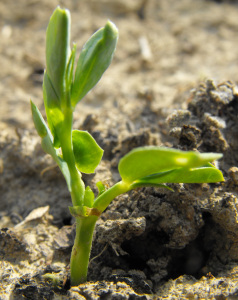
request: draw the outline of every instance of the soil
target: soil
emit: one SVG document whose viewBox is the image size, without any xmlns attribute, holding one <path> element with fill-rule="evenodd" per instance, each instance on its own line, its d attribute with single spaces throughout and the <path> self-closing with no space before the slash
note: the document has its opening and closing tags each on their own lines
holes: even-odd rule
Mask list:
<svg viewBox="0 0 238 300">
<path fill-rule="evenodd" d="M 0 122 L 0 278 L 0 299 L 202 299 L 238 299 L 238 133 L 237 46 L 238 10 L 237 1 L 174 0 L 113 0 L 50 1 L 42 0 L 0 1 L 0 62 L 1 68 L 0 93 L 1 99 Z M 226 182 L 211 184 L 170 184 L 175 192 L 156 188 L 143 188 L 121 196 L 114 200 L 98 221 L 95 232 L 87 283 L 70 288 L 69 277 L 69 260 L 75 232 L 74 221 L 67 208 L 72 204 L 64 179 L 49 156 L 43 152 L 31 118 L 29 99 L 33 100 L 43 113 L 42 78 L 45 66 L 45 33 L 50 15 L 58 4 L 70 9 L 72 16 L 72 40 L 78 44 L 78 52 L 94 31 L 111 19 L 119 28 L 120 37 L 113 62 L 98 85 L 85 98 L 76 109 L 74 127 L 89 131 L 105 151 L 103 159 L 95 174 L 84 176 L 85 182 L 96 191 L 95 183 L 100 180 L 111 185 L 119 180 L 117 165 L 120 158 L 133 148 L 145 145 L 161 145 L 187 150 L 198 150 L 202 152 L 220 152 L 224 155 L 218 164 L 224 175 Z"/>
</svg>

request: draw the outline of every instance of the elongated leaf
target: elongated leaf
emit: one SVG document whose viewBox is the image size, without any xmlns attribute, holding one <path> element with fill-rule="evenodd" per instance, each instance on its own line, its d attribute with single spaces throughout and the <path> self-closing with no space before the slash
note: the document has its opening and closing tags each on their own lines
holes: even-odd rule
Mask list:
<svg viewBox="0 0 238 300">
<path fill-rule="evenodd" d="M 222 175 L 221 171 L 213 167 L 201 167 L 199 168 L 190 169 L 184 168 L 176 169 L 169 171 L 151 175 L 140 179 L 135 182 L 136 184 L 143 183 L 151 184 L 172 183 L 212 183 L 217 182 L 224 181 L 223 175 Z"/>
<path fill-rule="evenodd" d="M 54 139 L 54 146 L 58 148 L 59 146 L 60 148 L 59 132 L 62 126 L 62 122 L 64 117 L 61 111 L 59 100 L 57 96 L 50 80 L 46 71 L 45 70 L 43 81 L 43 94 L 44 102 L 46 113 L 48 124 Z"/>
<path fill-rule="evenodd" d="M 68 91 L 70 96 L 71 93 L 71 90 L 73 82 L 74 70 L 74 66 L 76 51 L 76 44 L 74 44 L 67 66 L 66 71 L 66 91 Z M 71 106 L 71 103 L 68 103 L 67 106 Z"/>
<path fill-rule="evenodd" d="M 40 137 L 42 138 L 46 136 L 48 132 L 48 129 L 46 124 L 41 114 L 35 104 L 31 101 L 31 108 L 33 120 L 35 127 Z"/>
<path fill-rule="evenodd" d="M 102 28 L 95 33 L 88 41 L 85 45 L 79 57 L 77 64 L 75 75 L 75 80 L 72 89 L 71 100 L 73 108 L 93 87 L 94 87 L 110 64 L 116 47 L 118 36 L 118 31 L 116 27 L 112 22 L 108 21 L 104 28 Z"/>
<path fill-rule="evenodd" d="M 161 147 L 143 147 L 135 149 L 130 152 L 121 159 L 118 166 L 119 172 L 124 182 L 131 183 L 136 180 L 153 174 L 168 171 L 172 169 L 177 169 L 182 167 L 187 169 L 196 168 L 205 164 L 211 161 L 221 158 L 223 154 L 211 153 L 200 153 L 188 151 L 188 152 L 169 148 Z"/>
<path fill-rule="evenodd" d="M 46 65 L 47 73 L 49 77 L 59 101 L 64 98 L 65 86 L 65 75 L 67 63 L 70 55 L 70 12 L 66 9 L 60 9 L 58 6 L 53 13 L 50 19 L 46 34 Z"/>
<path fill-rule="evenodd" d="M 53 138 L 50 131 L 43 118 L 40 112 L 34 103 L 31 100 L 31 107 L 33 119 L 36 129 L 38 133 L 42 139 L 41 142 L 43 150 L 47 153 L 51 155 L 54 160 L 58 165 L 66 180 L 69 191 L 71 191 L 70 174 L 67 163 L 60 157 L 58 151 L 54 148 L 53 143 Z"/>
<path fill-rule="evenodd" d="M 103 151 L 90 134 L 86 131 L 73 130 L 72 134 L 73 144 L 73 148 L 76 164 L 78 170 L 84 173 L 94 173 L 96 167 L 97 167 L 101 160 L 103 153 Z"/>
</svg>

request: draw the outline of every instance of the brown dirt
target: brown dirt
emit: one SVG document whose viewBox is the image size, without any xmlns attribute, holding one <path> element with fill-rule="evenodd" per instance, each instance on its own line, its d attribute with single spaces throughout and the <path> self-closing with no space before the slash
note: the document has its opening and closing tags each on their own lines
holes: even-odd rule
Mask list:
<svg viewBox="0 0 238 300">
<path fill-rule="evenodd" d="M 238 102 L 237 44 L 238 10 L 237 1 L 147 0 L 130 1 L 124 0 L 84 0 L 78 1 L 11 0 L 0 2 L 0 60 L 1 70 L 0 93 L 1 99 L 0 122 L 0 279 L 0 299 L 194 299 L 238 299 L 238 199 L 238 163 L 237 124 Z M 187 150 L 222 152 L 225 156 L 219 165 L 226 179 L 225 183 L 195 185 L 181 184 L 171 185 L 176 192 L 152 188 L 137 190 L 117 198 L 104 213 L 97 224 L 91 257 L 95 257 L 89 268 L 89 283 L 70 288 L 68 280 L 70 253 L 74 236 L 73 220 L 68 210 L 71 202 L 64 180 L 52 161 L 41 149 L 40 140 L 33 126 L 29 102 L 30 97 L 43 111 L 42 90 L 42 76 L 45 65 L 45 32 L 50 15 L 58 4 L 64 5 L 72 11 L 72 40 L 78 44 L 78 52 L 85 42 L 95 30 L 104 25 L 107 19 L 111 19 L 119 28 L 120 37 L 113 63 L 95 89 L 87 95 L 76 111 L 74 127 L 90 131 L 105 151 L 104 158 L 95 175 L 84 176 L 85 182 L 95 188 L 96 181 L 105 180 L 110 185 L 119 180 L 117 165 L 120 158 L 132 148 L 143 145 L 165 145 Z M 51 272 L 55 280 L 50 282 L 44 275 Z M 145 52 L 147 44 L 150 52 Z"/>
</svg>

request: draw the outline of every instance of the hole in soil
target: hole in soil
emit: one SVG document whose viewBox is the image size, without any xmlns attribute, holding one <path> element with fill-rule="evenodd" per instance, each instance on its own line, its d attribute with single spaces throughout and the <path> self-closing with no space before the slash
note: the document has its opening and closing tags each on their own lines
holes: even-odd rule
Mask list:
<svg viewBox="0 0 238 300">
<path fill-rule="evenodd" d="M 165 246 L 169 241 L 169 236 L 164 232 L 151 231 L 125 242 L 121 245 L 122 249 L 128 253 L 129 255 L 124 256 L 124 260 L 130 269 L 134 269 L 151 272 L 147 264 L 148 260 L 152 259 L 156 260 L 170 257 L 170 260 L 167 267 L 166 267 L 168 274 L 165 279 L 174 279 L 186 274 L 191 275 L 198 279 L 205 275 L 203 269 L 211 258 L 211 255 L 215 248 L 217 243 L 216 242 L 220 237 L 220 230 L 218 224 L 215 224 L 210 213 L 204 213 L 203 217 L 205 224 L 195 240 L 191 242 L 183 249 L 170 249 Z"/>
<path fill-rule="evenodd" d="M 131 269 L 136 269 L 143 270 L 148 267 L 146 263 L 149 259 L 153 258 L 155 259 L 163 255 L 164 251 L 168 251 L 163 245 L 169 241 L 169 236 L 164 232 L 152 231 L 140 236 L 124 242 L 121 246 L 123 250 L 127 252 L 129 255 L 125 257 L 130 268 Z"/>
<path fill-rule="evenodd" d="M 204 267 L 208 258 L 209 254 L 205 252 L 201 245 L 202 239 L 198 238 L 196 240 L 192 242 L 183 249 L 179 250 L 173 250 L 172 255 L 172 259 L 169 264 L 168 267 L 168 278 L 170 279 L 174 279 L 179 277 L 179 276 L 187 274 L 188 275 L 192 275 L 196 278 L 200 278 L 201 276 L 201 271 L 202 267 Z"/>
<path fill-rule="evenodd" d="M 216 244 L 215 239 L 214 228 L 217 228 L 217 224 L 215 224 L 210 213 L 204 213 L 203 216 L 205 223 L 204 227 L 201 229 L 199 234 L 195 240 L 190 243 L 183 249 L 176 250 L 172 250 L 171 254 L 172 258 L 169 264 L 168 269 L 168 279 L 174 279 L 182 275 L 192 275 L 198 279 L 205 275 L 202 270 L 204 266 L 206 266 L 208 260 Z"/>
<path fill-rule="evenodd" d="M 63 222 L 64 227 L 66 225 L 71 225 L 72 223 L 72 217 L 70 216 L 68 217 L 64 217 L 62 222 Z"/>
</svg>

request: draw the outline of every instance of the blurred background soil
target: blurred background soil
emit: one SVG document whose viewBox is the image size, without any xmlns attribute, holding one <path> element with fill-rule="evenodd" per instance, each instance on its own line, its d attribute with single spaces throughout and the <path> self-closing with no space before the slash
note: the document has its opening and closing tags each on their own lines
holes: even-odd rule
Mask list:
<svg viewBox="0 0 238 300">
<path fill-rule="evenodd" d="M 79 0 L 60 1 L 31 0 L 0 1 L 0 221 L 1 286 L 3 299 L 113 299 L 114 293 L 121 293 L 121 299 L 145 299 L 150 296 L 159 299 L 237 299 L 238 219 L 237 186 L 238 182 L 237 159 L 237 111 L 238 15 L 237 1 L 173 0 Z M 133 148 L 142 145 L 159 145 L 174 146 L 186 150 L 214 151 L 224 153 L 224 159 L 220 165 L 227 180 L 226 184 L 173 186 L 176 193 L 154 189 L 147 189 L 122 196 L 110 206 L 98 223 L 92 256 L 102 253 L 90 266 L 89 278 L 93 282 L 71 290 L 56 288 L 42 280 L 41 275 L 48 272 L 55 272 L 67 279 L 69 258 L 74 233 L 71 228 L 73 221 L 68 211 L 70 197 L 64 181 L 48 156 L 44 155 L 32 121 L 29 100 L 33 100 L 45 117 L 41 89 L 45 62 L 45 33 L 50 16 L 57 5 L 70 9 L 72 19 L 71 40 L 77 44 L 78 53 L 89 37 L 110 18 L 119 28 L 119 40 L 113 62 L 99 83 L 76 108 L 74 127 L 90 131 L 106 153 L 96 175 L 84 176 L 87 184 L 106 179 L 109 185 L 120 179 L 116 169 L 119 158 Z M 35 212 L 30 220 L 24 221 L 27 215 L 39 207 L 46 207 Z M 146 244 L 148 250 L 141 250 Z M 97 283 L 97 279 L 107 281 Z"/>
<path fill-rule="evenodd" d="M 45 33 L 49 18 L 57 4 L 70 8 L 72 16 L 72 41 L 78 44 L 78 52 L 92 33 L 106 23 L 107 19 L 111 19 L 119 29 L 120 37 L 115 57 L 111 66 L 97 87 L 85 100 L 79 109 L 89 111 L 108 108 L 116 103 L 126 112 L 130 115 L 130 110 L 124 103 L 140 107 L 138 94 L 149 92 L 154 96 L 152 105 L 156 108 L 164 107 L 168 108 L 186 106 L 186 99 L 183 94 L 195 86 L 201 79 L 212 78 L 220 82 L 226 80 L 237 81 L 237 63 L 238 57 L 236 46 L 238 41 L 237 30 L 237 6 L 234 4 L 200 0 L 196 1 L 186 0 L 179 1 L 147 0 L 126 1 L 121 0 L 79 1 L 53 1 L 21 0 L 17 1 L 9 0 L 0 2 L 1 50 L 0 60 L 1 70 L 0 92 L 1 100 L 1 123 L 20 128 L 32 128 L 29 106 L 29 97 L 39 105 L 43 104 L 41 88 L 42 76 L 45 65 Z M 147 44 L 149 49 L 148 53 L 142 53 L 146 52 Z"/>
</svg>

